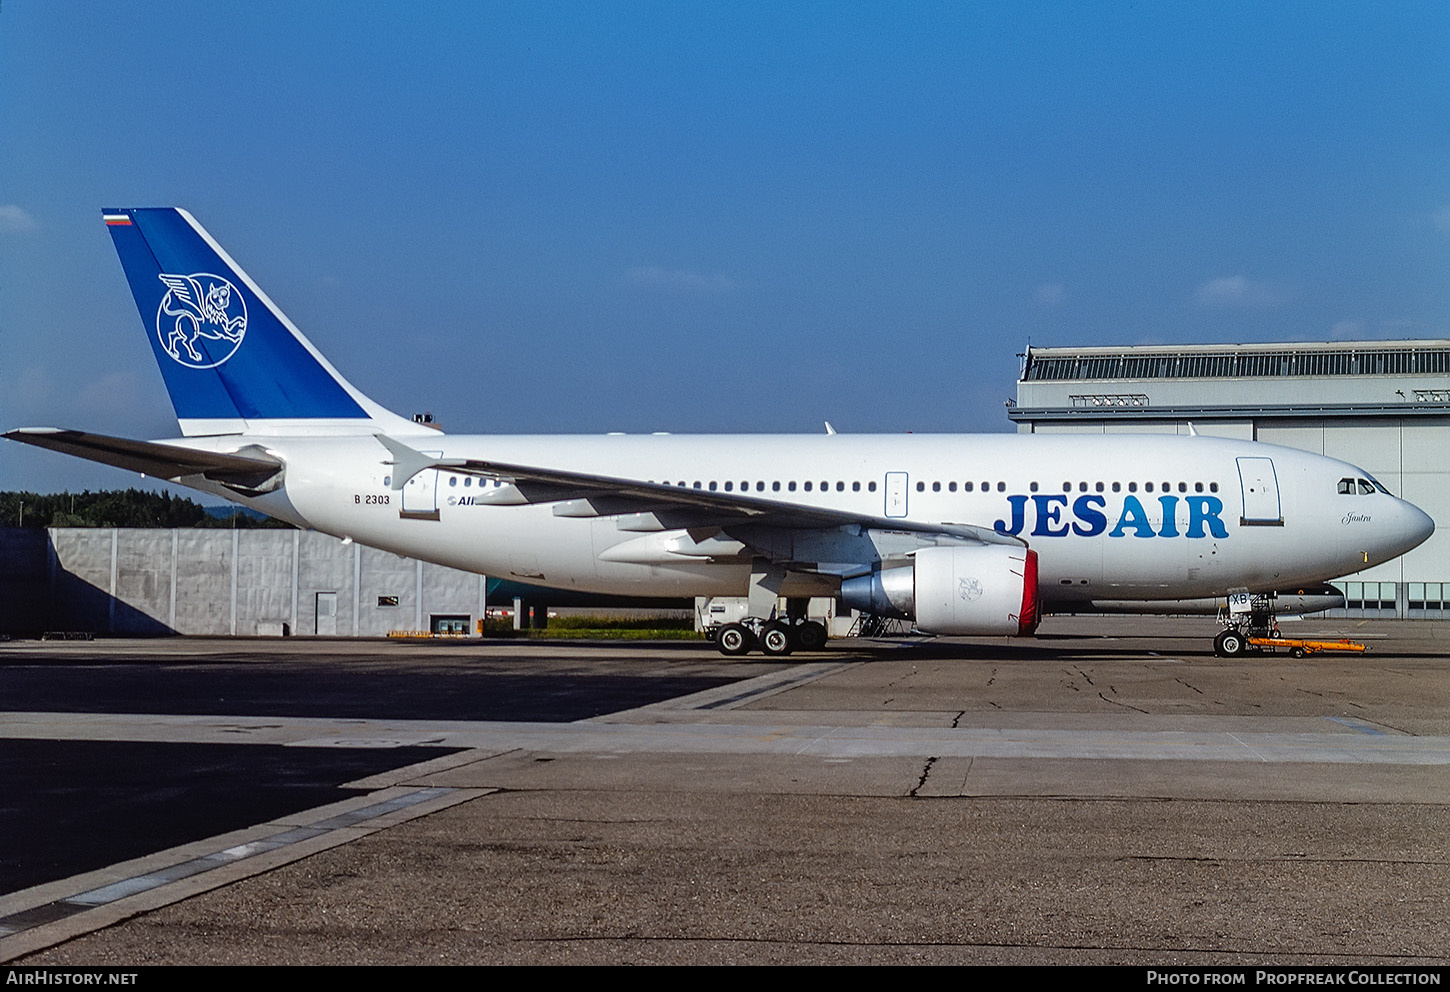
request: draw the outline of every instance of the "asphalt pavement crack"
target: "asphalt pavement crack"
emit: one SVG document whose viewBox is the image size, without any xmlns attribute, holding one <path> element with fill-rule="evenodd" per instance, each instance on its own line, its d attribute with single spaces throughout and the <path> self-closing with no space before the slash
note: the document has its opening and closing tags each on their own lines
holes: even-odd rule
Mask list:
<svg viewBox="0 0 1450 992">
<path fill-rule="evenodd" d="M 924 765 L 918 781 L 915 787 L 910 791 L 909 796 L 913 797 L 917 797 L 921 789 L 924 787 L 933 765 L 938 759 L 937 755 L 928 758 Z"/>
</svg>

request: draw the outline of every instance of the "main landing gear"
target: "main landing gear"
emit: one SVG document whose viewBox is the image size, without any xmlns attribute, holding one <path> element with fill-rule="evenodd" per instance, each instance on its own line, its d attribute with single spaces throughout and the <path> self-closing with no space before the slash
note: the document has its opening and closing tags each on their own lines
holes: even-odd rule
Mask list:
<svg viewBox="0 0 1450 992">
<path fill-rule="evenodd" d="M 796 650 L 815 651 L 824 647 L 827 639 L 827 630 L 824 624 L 811 620 L 797 620 L 782 618 L 767 621 L 756 617 L 748 617 L 740 621 L 725 624 L 713 630 L 713 640 L 722 654 L 729 656 L 742 656 L 757 647 L 767 656 L 785 656 Z"/>
<path fill-rule="evenodd" d="M 786 597 L 786 610 L 783 615 L 776 613 L 787 573 L 783 565 L 760 558 L 753 561 L 746 605 L 747 616 L 741 620 L 706 629 L 706 636 L 714 641 L 723 655 L 742 656 L 757 647 L 767 656 L 785 656 L 796 650 L 816 651 L 825 646 L 829 631 L 823 623 L 806 619 L 809 600 L 803 597 Z"/>
</svg>

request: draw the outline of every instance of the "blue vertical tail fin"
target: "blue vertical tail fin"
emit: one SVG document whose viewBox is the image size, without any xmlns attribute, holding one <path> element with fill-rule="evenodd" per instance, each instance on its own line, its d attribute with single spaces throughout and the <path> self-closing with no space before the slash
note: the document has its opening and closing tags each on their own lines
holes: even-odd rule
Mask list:
<svg viewBox="0 0 1450 992">
<path fill-rule="evenodd" d="M 411 423 L 374 403 L 346 381 L 211 237 L 187 212 L 176 208 L 109 208 L 103 212 L 184 435 L 262 433 L 327 430 L 350 433 L 403 428 Z"/>
</svg>

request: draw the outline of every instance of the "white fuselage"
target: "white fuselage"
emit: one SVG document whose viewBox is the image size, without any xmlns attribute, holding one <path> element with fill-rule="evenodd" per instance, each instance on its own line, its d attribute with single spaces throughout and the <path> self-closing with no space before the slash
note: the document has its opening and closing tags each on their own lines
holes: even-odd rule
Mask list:
<svg viewBox="0 0 1450 992">
<path fill-rule="evenodd" d="M 1291 449 L 1226 439 L 1170 436 L 910 435 L 764 435 L 454 436 L 429 431 L 399 439 L 422 452 L 702 489 L 883 518 L 870 539 L 878 559 L 893 552 L 890 520 L 979 526 L 1017 537 L 1038 552 L 1040 593 L 1046 603 L 1188 598 L 1280 589 L 1349 574 L 1403 553 L 1423 540 L 1434 526 L 1421 510 L 1380 490 L 1341 492 L 1341 480 L 1369 478 L 1351 464 Z M 373 437 L 247 437 L 287 463 L 283 489 L 241 502 L 304 526 L 412 557 L 531 584 L 585 592 L 646 596 L 744 595 L 750 579 L 751 557 L 732 553 L 727 534 L 623 530 L 620 517 L 560 515 L 560 504 L 499 505 L 507 484 L 437 468 L 418 473 L 399 491 L 392 488 L 388 451 Z M 833 595 L 840 576 L 789 571 L 783 595 Z M 840 528 L 814 537 L 815 560 L 822 560 L 821 542 L 842 541 L 843 555 L 861 555 L 860 528 Z M 174 443 L 226 449 L 237 440 L 193 438 Z"/>
</svg>

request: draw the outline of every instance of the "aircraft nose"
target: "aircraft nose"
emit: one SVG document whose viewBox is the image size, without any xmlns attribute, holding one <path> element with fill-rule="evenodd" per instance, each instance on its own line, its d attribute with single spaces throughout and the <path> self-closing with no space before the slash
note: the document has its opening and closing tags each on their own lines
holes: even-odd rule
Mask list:
<svg viewBox="0 0 1450 992">
<path fill-rule="evenodd" d="M 1429 538 L 1435 530 L 1435 524 L 1432 518 L 1417 506 L 1406 501 L 1402 501 L 1402 532 L 1406 550 L 1416 547 Z"/>
</svg>

